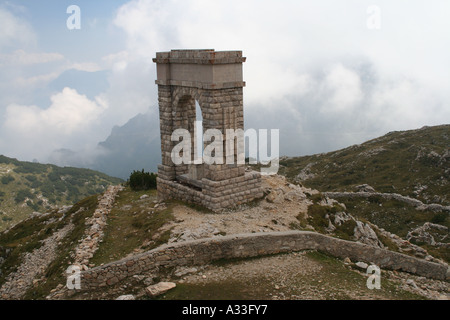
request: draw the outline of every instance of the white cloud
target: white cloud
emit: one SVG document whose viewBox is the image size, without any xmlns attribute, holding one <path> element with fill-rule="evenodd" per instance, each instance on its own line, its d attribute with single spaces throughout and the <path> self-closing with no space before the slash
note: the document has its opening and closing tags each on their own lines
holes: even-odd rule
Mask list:
<svg viewBox="0 0 450 320">
<path fill-rule="evenodd" d="M 326 76 L 320 89 L 326 91 L 322 93 L 329 97 L 320 110 L 326 112 L 350 112 L 354 108 L 362 101 L 363 95 L 361 88 L 361 83 L 359 75 L 354 71 L 344 67 L 341 63 L 333 66 Z"/>
<path fill-rule="evenodd" d="M 218 50 L 242 50 L 247 59 L 244 65 L 244 80 L 248 83 L 244 91 L 246 113 L 259 119 L 267 113 L 268 123 L 274 114 L 285 116 L 280 118 L 277 125 L 293 132 L 309 131 L 322 138 L 310 143 L 328 147 L 332 144 L 323 141 L 326 137 L 340 146 L 355 143 L 355 139 L 372 137 L 400 127 L 404 129 L 450 121 L 448 107 L 450 96 L 444 88 L 450 81 L 448 70 L 450 45 L 441 39 L 448 39 L 449 22 L 444 13 L 450 9 L 448 2 L 438 0 L 432 9 L 425 9 L 420 1 L 410 1 L 408 5 L 381 0 L 377 4 L 381 9 L 381 29 L 377 31 L 367 29 L 367 7 L 372 4 L 354 0 L 344 3 L 333 1 L 287 1 L 279 2 L 255 0 L 218 2 L 205 0 L 185 1 L 168 0 L 162 1 L 132 0 L 119 8 L 114 23 L 127 34 L 127 50 L 115 63 L 115 68 L 121 72 L 128 71 L 129 78 L 134 75 L 129 66 L 129 60 L 139 64 L 150 72 L 139 76 L 150 78 L 150 86 L 144 88 L 147 99 L 156 103 L 156 94 L 148 95 L 155 73 L 151 60 L 155 52 L 184 48 L 210 48 Z M 145 93 L 135 88 L 136 97 Z M 290 145 L 302 137 L 285 142 Z"/>
<path fill-rule="evenodd" d="M 0 83 L 0 105 L 3 93 L 14 92 L 18 100 L 13 104 L 8 99 L 8 127 L 25 141 L 32 140 L 33 144 L 26 144 L 15 138 L 16 150 L 29 148 L 29 154 L 33 154 L 39 146 L 39 137 L 58 148 L 71 148 L 82 144 L 83 139 L 93 144 L 115 124 L 121 125 L 138 113 L 144 113 L 151 105 L 157 118 L 156 69 L 152 59 L 158 51 L 188 48 L 209 48 L 219 50 L 242 50 L 247 59 L 244 65 L 244 99 L 246 114 L 254 127 L 279 127 L 291 136 L 282 143 L 292 154 L 312 151 L 317 152 L 354 143 L 359 139 L 371 138 L 391 130 L 405 129 L 450 121 L 448 84 L 450 80 L 449 42 L 442 39 L 448 39 L 450 27 L 446 14 L 450 8 L 448 1 L 435 0 L 432 7 L 423 7 L 422 1 L 411 1 L 407 4 L 381 0 L 376 3 L 381 9 L 381 30 L 368 30 L 366 24 L 368 3 L 358 0 L 349 0 L 344 3 L 332 0 L 315 1 L 296 1 L 231 0 L 225 2 L 201 0 L 132 0 L 118 8 L 111 24 L 125 34 L 126 44 L 97 62 L 68 61 L 57 53 L 42 53 L 25 45 L 36 40 L 30 25 L 0 7 L 0 21 L 7 21 L 8 30 L 0 30 L 0 46 L 16 44 L 15 55 L 0 55 L 0 65 L 4 60 Z M 103 100 L 90 100 L 69 90 L 52 97 L 52 105 L 44 110 L 30 106 L 33 102 L 19 100 L 25 91 L 45 84 L 68 67 L 86 71 L 110 70 L 109 87 L 101 96 Z M 6 70 L 10 61 L 28 68 L 41 68 L 26 72 L 19 68 Z M 66 117 L 72 117 L 77 126 L 65 125 Z M 31 139 L 24 128 L 34 133 Z M 108 106 L 107 112 L 100 111 Z"/>
<path fill-rule="evenodd" d="M 36 106 L 10 105 L 7 108 L 3 125 L 3 129 L 2 136 L 7 138 L 3 143 L 8 140 L 8 145 L 3 147 L 13 154 L 28 154 L 27 147 L 42 158 L 51 153 L 53 150 L 63 148 L 71 148 L 76 149 L 91 144 L 95 144 L 103 137 L 99 134 L 104 134 L 104 130 L 98 130 L 95 126 L 98 121 L 101 114 L 108 108 L 103 98 L 98 97 L 93 101 L 89 100 L 86 96 L 78 94 L 75 89 L 65 88 L 61 91 L 51 97 L 51 105 L 46 109 L 41 109 Z"/>
<path fill-rule="evenodd" d="M 102 69 L 97 63 L 93 62 L 79 62 L 77 63 L 69 63 L 67 67 L 65 68 L 69 69 L 73 69 L 81 71 L 92 72 L 94 72 L 102 70 Z"/>
<path fill-rule="evenodd" d="M 0 67 L 6 65 L 20 65 L 24 66 L 29 65 L 45 63 L 64 60 L 64 56 L 58 53 L 29 53 L 22 49 L 19 49 L 10 54 L 0 54 Z"/>
<path fill-rule="evenodd" d="M 19 45 L 31 45 L 36 43 L 36 36 L 28 22 L 14 15 L 8 10 L 0 5 L 0 21 L 2 22 L 2 26 L 0 29 L 0 49 L 8 48 L 12 46 Z"/>
<path fill-rule="evenodd" d="M 43 87 L 51 81 L 57 78 L 60 74 L 60 72 L 51 72 L 51 73 L 33 76 L 29 77 L 25 77 L 19 76 L 14 79 L 13 84 L 20 87 Z"/>
</svg>

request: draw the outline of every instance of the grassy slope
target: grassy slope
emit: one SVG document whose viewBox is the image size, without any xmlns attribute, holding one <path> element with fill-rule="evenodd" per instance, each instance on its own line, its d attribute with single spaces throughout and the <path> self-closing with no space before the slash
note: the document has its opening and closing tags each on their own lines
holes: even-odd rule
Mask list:
<svg viewBox="0 0 450 320">
<path fill-rule="evenodd" d="M 49 237 L 55 232 L 71 222 L 75 225 L 74 229 L 62 240 L 58 250 L 57 257 L 48 267 L 43 278 L 39 281 L 39 285 L 30 289 L 26 295 L 26 299 L 43 298 L 54 288 L 59 284 L 65 284 L 65 271 L 69 264 L 70 260 L 69 254 L 75 247 L 84 234 L 85 226 L 84 222 L 86 217 L 92 216 L 97 206 L 97 194 L 84 199 L 76 204 L 65 214 L 59 213 L 55 210 L 47 215 L 41 217 L 39 216 L 25 220 L 19 223 L 6 233 L 0 233 L 0 243 L 1 253 L 5 260 L 0 269 L 1 273 L 0 278 L 0 286 L 2 285 L 9 274 L 17 270 L 23 258 L 23 254 L 27 252 L 31 252 L 42 245 L 41 241 Z M 11 251 L 6 255 L 6 250 Z M 78 210 L 83 207 L 85 210 Z"/>
<path fill-rule="evenodd" d="M 110 177 L 102 173 L 92 170 L 67 167 L 62 168 L 54 165 L 46 165 L 37 163 L 23 162 L 0 155 L 0 231 L 24 219 L 34 211 L 43 212 L 50 211 L 54 206 L 69 205 L 74 203 L 90 195 L 103 192 L 107 185 L 121 183 L 121 179 Z"/>
<path fill-rule="evenodd" d="M 65 271 L 71 262 L 70 253 L 73 253 L 76 246 L 86 230 L 85 219 L 92 216 L 97 206 L 98 194 L 88 197 L 78 202 L 64 215 L 55 210 L 42 217 L 37 216 L 18 223 L 7 233 L 0 233 L 0 257 L 6 258 L 0 266 L 0 287 L 5 281 L 6 277 L 17 269 L 23 258 L 23 253 L 30 252 L 42 245 L 41 241 L 49 237 L 56 231 L 73 222 L 74 228 L 61 242 L 55 259 L 47 268 L 44 275 L 35 286 L 29 289 L 24 298 L 29 299 L 44 299 L 58 284 L 66 285 Z M 171 231 L 159 232 L 159 228 L 173 219 L 172 212 L 172 207 L 180 202 L 168 203 L 166 208 L 157 210 L 153 208 L 156 197 L 156 190 L 133 192 L 128 187 L 119 193 L 118 197 L 108 217 L 105 235 L 96 253 L 90 262 L 98 265 L 119 259 L 134 253 L 136 249 L 149 250 L 167 242 Z M 144 194 L 150 196 L 145 199 L 139 199 Z"/>
<path fill-rule="evenodd" d="M 365 143 L 329 153 L 309 156 L 290 158 L 280 161 L 281 166 L 279 173 L 293 179 L 299 174 L 301 170 L 310 165 L 309 172 L 315 175 L 314 178 L 301 181 L 305 186 L 314 188 L 322 191 L 355 191 L 354 186 L 366 183 L 373 187 L 379 192 L 393 192 L 417 198 L 426 203 L 440 203 L 446 205 L 450 205 L 450 154 L 449 150 L 450 140 L 450 125 L 444 125 L 401 132 L 393 132 L 379 138 L 371 140 Z M 416 188 L 425 185 L 426 189 L 415 195 Z"/>
<path fill-rule="evenodd" d="M 150 250 L 168 241 L 170 235 L 170 231 L 159 233 L 158 229 L 168 222 L 173 219 L 172 210 L 172 204 L 169 203 L 167 208 L 160 210 L 154 209 L 156 197 L 156 190 L 139 191 L 135 192 L 128 187 L 120 192 L 112 209 L 108 217 L 105 233 L 103 240 L 94 256 L 89 262 L 98 265 L 121 259 L 132 253 L 137 249 L 146 250 Z M 144 199 L 139 198 L 144 195 L 150 196 Z"/>
</svg>

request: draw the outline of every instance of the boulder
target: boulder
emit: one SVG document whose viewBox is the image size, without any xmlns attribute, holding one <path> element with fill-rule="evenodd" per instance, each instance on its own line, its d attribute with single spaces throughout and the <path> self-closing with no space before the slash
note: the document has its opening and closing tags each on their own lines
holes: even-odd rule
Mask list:
<svg viewBox="0 0 450 320">
<path fill-rule="evenodd" d="M 367 184 L 361 184 L 363 185 L 359 185 L 354 188 L 358 191 L 356 192 L 375 192 L 375 189 L 369 185 Z"/>
<path fill-rule="evenodd" d="M 369 245 L 376 247 L 380 247 L 382 248 L 384 247 L 378 238 L 374 230 L 366 223 L 360 222 L 362 221 L 357 220 L 356 222 L 356 226 L 354 230 L 354 235 L 356 239 L 356 241 Z"/>
<path fill-rule="evenodd" d="M 361 269 L 366 270 L 367 270 L 368 266 L 368 264 L 364 262 L 358 261 L 360 262 L 356 262 L 355 265 L 356 266 Z"/>
<path fill-rule="evenodd" d="M 176 284 L 172 282 L 160 282 L 156 284 L 149 286 L 145 289 L 147 293 L 150 297 L 155 297 L 164 293 L 176 287 Z"/>
</svg>

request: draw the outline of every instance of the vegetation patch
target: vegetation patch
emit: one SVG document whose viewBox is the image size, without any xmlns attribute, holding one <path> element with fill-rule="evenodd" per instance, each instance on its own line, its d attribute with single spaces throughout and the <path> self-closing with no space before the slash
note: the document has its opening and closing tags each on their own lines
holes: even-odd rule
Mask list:
<svg viewBox="0 0 450 320">
<path fill-rule="evenodd" d="M 79 240 L 83 237 L 86 227 L 85 222 L 86 218 L 91 217 L 96 209 L 98 202 L 98 195 L 94 195 L 80 201 L 67 212 L 65 218 L 59 222 L 61 228 L 70 221 L 74 224 L 74 228 L 61 241 L 61 243 L 58 247 L 56 257 L 47 268 L 43 278 L 33 287 L 28 290 L 24 296 L 24 299 L 43 299 L 49 294 L 51 290 L 56 288 L 60 284 L 65 285 L 67 277 L 66 271 L 71 262 L 70 253 L 74 252 Z"/>
<path fill-rule="evenodd" d="M 425 203 L 438 203 L 444 205 L 450 205 L 449 159 L 446 155 L 448 151 L 450 132 L 450 125 L 441 125 L 422 129 L 399 132 L 393 132 L 381 137 L 353 146 L 340 150 L 322 154 L 300 157 L 286 158 L 280 161 L 279 174 L 285 175 L 290 181 L 295 181 L 298 175 L 303 171 L 304 175 L 300 175 L 299 180 L 304 186 L 322 191 L 355 191 L 355 187 L 362 184 L 369 184 L 378 192 L 397 193 L 419 199 Z"/>
<path fill-rule="evenodd" d="M 156 189 L 156 185 L 157 183 L 156 181 L 157 175 L 153 173 L 146 172 L 145 173 L 143 168 L 142 171 L 133 171 L 127 183 L 133 191 L 147 190 L 152 189 Z"/>
<path fill-rule="evenodd" d="M 173 219 L 172 209 L 175 204 L 168 203 L 166 209 L 160 209 L 154 208 L 156 202 L 157 196 L 156 190 L 140 191 L 133 191 L 130 187 L 126 187 L 124 190 L 120 191 L 113 207 L 108 217 L 104 238 L 94 256 L 90 262 L 98 265 L 120 259 L 134 253 L 136 249 L 145 250 L 150 250 L 168 241 L 170 236 L 170 230 L 160 231 L 160 228 Z M 141 199 L 142 195 L 147 195 L 148 197 Z"/>
<path fill-rule="evenodd" d="M 54 165 L 29 162 L 24 162 L 3 156 L 0 156 L 0 180 L 1 184 L 0 205 L 0 210 L 6 213 L 4 219 L 0 219 L 0 231 L 5 229 L 22 220 L 35 211 L 43 213 L 52 211 L 56 206 L 70 205 L 79 201 L 84 198 L 95 194 L 104 192 L 108 185 L 123 183 L 121 179 L 110 177 L 102 173 L 93 170 L 67 167 L 62 168 Z M 27 206 L 20 206 L 25 203 Z"/>
</svg>

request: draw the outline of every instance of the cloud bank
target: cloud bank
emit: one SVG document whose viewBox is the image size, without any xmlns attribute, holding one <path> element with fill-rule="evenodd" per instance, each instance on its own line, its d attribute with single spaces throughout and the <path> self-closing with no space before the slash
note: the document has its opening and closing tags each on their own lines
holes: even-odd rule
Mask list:
<svg viewBox="0 0 450 320">
<path fill-rule="evenodd" d="M 110 22 L 110 30 L 125 39 L 119 51 L 107 54 L 98 61 L 70 61 L 61 54 L 36 48 L 37 38 L 28 22 L 0 6 L 0 16 L 8 27 L 0 31 L 0 48 L 9 49 L 0 51 L 0 82 L 4 83 L 0 100 L 2 118 L 0 144 L 1 152 L 28 159 L 38 157 L 43 160 L 55 149 L 71 149 L 90 158 L 97 143 L 105 139 L 114 125 L 122 125 L 137 114 L 148 112 L 149 116 L 158 117 L 155 64 L 151 61 L 156 52 L 184 48 L 209 48 L 219 50 L 242 50 L 248 61 L 244 65 L 244 104 L 246 128 L 280 128 L 280 153 L 288 155 L 300 155 L 329 151 L 367 140 L 394 130 L 401 130 L 450 122 L 450 93 L 447 88 L 450 81 L 450 41 L 450 20 L 446 17 L 450 4 L 444 0 L 434 0 L 432 6 L 421 0 L 404 2 L 376 1 L 380 10 L 380 29 L 372 30 L 367 27 L 368 7 L 374 3 L 366 1 L 283 1 L 231 0 L 226 2 L 199 0 L 131 0 L 118 7 Z M 92 72 L 105 69 L 108 73 L 108 88 L 99 90 L 97 95 L 87 98 L 72 88 L 46 93 L 50 98 L 45 105 L 31 102 L 41 89 L 69 68 Z"/>
</svg>

